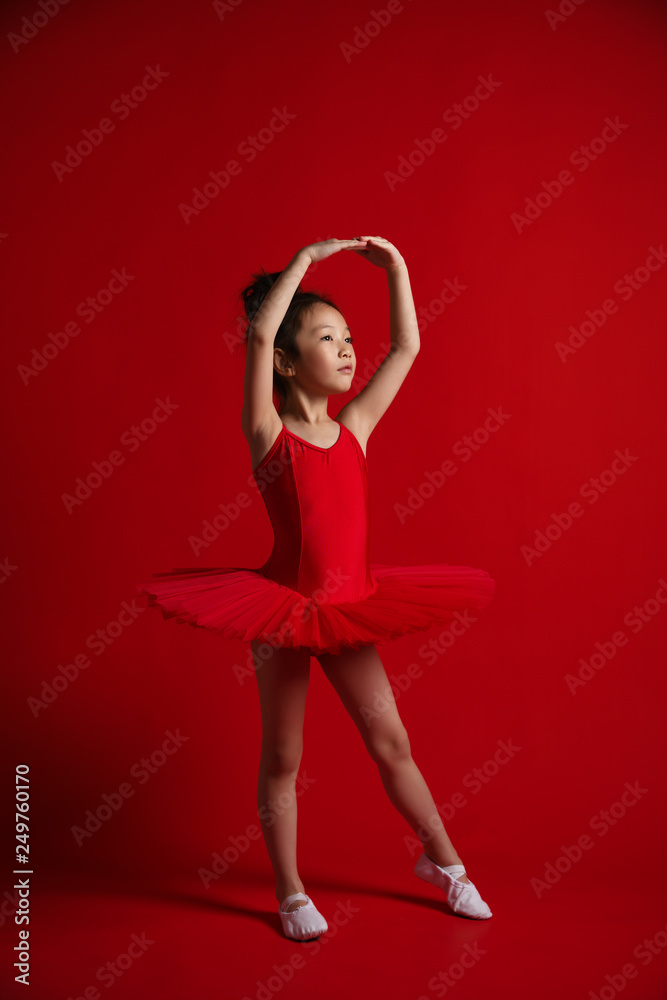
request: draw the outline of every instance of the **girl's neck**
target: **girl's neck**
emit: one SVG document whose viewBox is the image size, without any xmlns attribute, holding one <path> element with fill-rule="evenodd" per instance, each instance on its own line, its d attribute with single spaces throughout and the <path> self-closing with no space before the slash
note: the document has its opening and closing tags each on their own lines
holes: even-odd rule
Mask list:
<svg viewBox="0 0 667 1000">
<path fill-rule="evenodd" d="M 318 407 L 298 406 L 295 408 L 283 409 L 280 414 L 280 418 L 283 423 L 290 423 L 297 424 L 301 426 L 310 426 L 315 427 L 332 422 L 325 404 L 323 408 Z"/>
</svg>

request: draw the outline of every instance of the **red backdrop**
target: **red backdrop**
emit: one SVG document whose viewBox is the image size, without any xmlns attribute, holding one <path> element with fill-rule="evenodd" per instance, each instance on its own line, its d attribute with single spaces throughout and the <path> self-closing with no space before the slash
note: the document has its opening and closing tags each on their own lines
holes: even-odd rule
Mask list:
<svg viewBox="0 0 667 1000">
<path fill-rule="evenodd" d="M 255 791 L 262 726 L 247 645 L 167 622 L 135 603 L 135 579 L 176 566 L 259 566 L 269 553 L 272 531 L 259 495 L 249 488 L 250 457 L 240 426 L 244 356 L 239 348 L 236 293 L 259 267 L 278 271 L 306 243 L 373 232 L 394 242 L 407 260 L 421 326 L 421 351 L 403 386 L 368 442 L 373 561 L 448 562 L 485 568 L 498 584 L 494 602 L 461 637 L 433 630 L 380 647 L 418 763 L 444 813 L 448 830 L 482 890 L 494 880 L 493 911 L 513 911 L 523 936 L 530 908 L 541 919 L 579 885 L 592 889 L 583 916 L 598 919 L 600 893 L 626 872 L 647 896 L 600 940 L 552 936 L 550 960 L 578 950 L 584 973 L 564 966 L 549 987 L 600 990 L 639 941 L 664 929 L 664 849 L 664 663 L 667 587 L 664 511 L 665 213 L 664 12 L 658 4 L 609 2 L 429 4 L 297 3 L 95 4 L 44 2 L 5 5 L 2 17 L 5 200 L 1 218 L 5 319 L 2 405 L 7 429 L 2 588 L 5 626 L 3 807 L 12 818 L 14 765 L 30 767 L 32 906 L 44 914 L 47 884 L 60 891 L 96 878 L 182 879 L 206 898 L 199 872 L 257 821 Z M 301 867 L 340 884 L 370 847 L 385 871 L 410 869 L 416 855 L 411 831 L 389 803 L 356 730 L 313 659 L 302 770 L 312 782 L 298 807 Z M 331 293 L 355 334 L 360 389 L 389 345 L 385 275 L 354 254 L 342 254 L 310 271 L 303 285 Z M 56 995 L 76 997 L 135 926 L 129 918 L 112 941 L 100 930 L 65 961 Z M 257 880 L 259 906 L 273 905 L 273 883 L 264 844 L 254 840 L 235 861 L 234 875 Z M 667 956 L 657 956 L 631 985 L 632 997 L 663 997 Z M 6 958 L 16 943 L 11 894 L 12 824 L 4 853 Z M 492 960 L 460 986 L 460 996 L 487 995 L 502 979 Z M 86 907 L 60 896 L 51 916 L 84 934 Z M 34 997 L 54 973 L 35 945 Z M 179 974 L 161 996 L 182 996 L 190 980 L 185 964 Z M 587 835 L 591 842 L 569 871 L 565 851 Z M 537 963 L 517 995 L 533 996 L 543 967 Z M 246 995 L 260 972 L 252 968 L 228 995 Z M 116 984 L 117 995 L 139 990 L 140 971 Z M 400 995 L 428 994 L 425 972 Z M 80 831 L 105 802 L 95 830 Z M 333 417 L 350 396 L 330 400 Z"/>
</svg>

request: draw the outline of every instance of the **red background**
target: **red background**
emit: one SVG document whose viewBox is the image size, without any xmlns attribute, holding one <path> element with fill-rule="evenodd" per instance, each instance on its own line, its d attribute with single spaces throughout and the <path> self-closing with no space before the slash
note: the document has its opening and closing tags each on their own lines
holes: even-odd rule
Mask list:
<svg viewBox="0 0 667 1000">
<path fill-rule="evenodd" d="M 419 651 L 436 630 L 379 647 L 388 674 L 399 678 L 413 662 L 424 670 L 398 698 L 415 758 L 439 805 L 467 788 L 467 802 L 445 825 L 495 917 L 483 924 L 444 916 L 435 890 L 415 880 L 413 833 L 388 801 L 371 760 L 315 659 L 312 663 L 302 770 L 313 783 L 299 801 L 299 863 L 304 885 L 326 915 L 350 898 L 359 912 L 284 984 L 284 995 L 436 996 L 428 981 L 476 943 L 486 954 L 456 985 L 456 996 L 561 997 L 566 984 L 582 996 L 620 988 L 619 969 L 634 962 L 624 995 L 649 1000 L 667 996 L 664 836 L 664 667 L 667 559 L 664 524 L 665 268 L 640 270 L 666 239 L 664 71 L 666 18 L 659 4 L 587 0 L 550 25 L 543 3 L 394 4 L 390 22 L 376 32 L 369 5 L 241 2 L 219 13 L 213 4 L 89 4 L 73 0 L 15 50 L 10 40 L 41 7 L 6 4 L 2 18 L 5 197 L 1 221 L 5 312 L 2 404 L 7 428 L 2 599 L 6 611 L 2 807 L 12 821 L 14 766 L 25 761 L 31 773 L 31 997 L 81 997 L 101 967 L 144 930 L 155 943 L 112 983 L 115 997 L 255 997 L 278 965 L 307 952 L 280 936 L 270 863 L 258 839 L 206 889 L 197 873 L 257 821 L 255 794 L 261 730 L 255 680 L 234 670 L 248 662 L 249 646 L 163 621 L 156 610 L 140 611 L 98 656 L 85 643 L 133 601 L 136 579 L 175 566 L 260 566 L 271 548 L 271 526 L 257 494 L 196 554 L 190 539 L 249 488 L 250 458 L 240 426 L 244 354 L 237 349 L 238 291 L 260 267 L 278 271 L 307 242 L 372 233 L 393 241 L 407 260 L 418 312 L 437 302 L 447 279 L 465 289 L 439 313 L 422 313 L 421 352 L 398 395 L 368 441 L 373 561 L 448 562 L 485 568 L 497 582 L 496 598 L 472 629 L 432 664 Z M 385 275 L 354 254 L 342 254 L 308 272 L 303 285 L 331 293 L 354 332 L 359 372 L 368 377 L 389 345 Z M 123 267 L 133 280 L 32 376 L 23 369 Z M 13 996 L 12 843 L 3 841 L 3 984 Z M 135 793 L 79 847 L 71 830 L 128 780 Z M 233 158 L 241 167 L 225 188 L 186 223 L 179 207 Z M 594 845 L 539 897 L 533 882 L 587 832 Z M 124 460 L 69 513 L 62 497 L 116 450 Z M 123 120 L 111 105 L 157 65 L 168 74 Z M 58 179 L 54 165 L 106 116 L 115 128 Z M 132 769 L 178 729 L 188 740 L 142 784 Z M 627 781 L 648 790 L 602 836 L 589 823 L 620 799 Z M 402 521 L 396 512 L 448 458 L 458 471 Z M 565 681 L 621 630 L 628 639 L 573 694 Z M 611 298 L 618 308 L 563 361 L 556 348 Z M 493 758 L 501 740 L 522 748 L 475 792 L 464 777 Z M 567 168 L 573 180 L 518 229 L 512 218 Z M 499 408 L 510 417 L 464 461 L 456 446 Z M 456 126 L 442 116 L 490 76 L 500 85 Z M 530 561 L 524 550 L 577 500 L 582 512 Z M 386 178 L 439 127 L 447 135 L 395 185 Z M 132 449 L 125 432 L 150 417 L 159 398 L 177 407 Z M 82 652 L 91 663 L 37 711 L 30 707 Z M 294 117 L 282 131 L 260 132 L 283 107 Z M 644 965 L 632 949 L 656 935 L 655 954 Z M 608 117 L 624 126 L 612 142 L 597 144 Z M 250 162 L 243 141 L 260 134 L 266 145 Z M 626 449 L 634 458 L 622 473 L 605 473 Z M 604 473 L 595 503 L 579 491 Z M 615 283 L 637 273 L 632 296 Z M 636 632 L 626 614 L 647 609 Z M 330 400 L 333 417 L 349 397 Z"/>
</svg>

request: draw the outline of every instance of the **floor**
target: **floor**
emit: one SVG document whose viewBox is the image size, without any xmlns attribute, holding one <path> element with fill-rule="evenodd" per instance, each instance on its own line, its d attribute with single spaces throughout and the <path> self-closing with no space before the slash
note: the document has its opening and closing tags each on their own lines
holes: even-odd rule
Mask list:
<svg viewBox="0 0 667 1000">
<path fill-rule="evenodd" d="M 627 1000 L 665 1000 L 667 996 L 667 910 L 665 894 L 640 875 L 629 887 L 610 883 L 608 871 L 570 869 L 539 895 L 517 863 L 493 866 L 486 857 L 473 878 L 494 912 L 491 920 L 475 921 L 451 914 L 437 889 L 417 879 L 409 866 L 332 879 L 311 872 L 307 890 L 329 922 L 329 931 L 316 941 L 299 943 L 283 938 L 271 885 L 265 876 L 231 871 L 206 887 L 194 875 L 160 882 L 138 876 L 123 880 L 96 875 L 52 877 L 34 888 L 30 926 L 32 955 L 29 993 L 13 983 L 3 996 L 29 996 L 34 1000 L 98 1000 L 113 989 L 112 1000 L 192 998 L 199 1000 L 268 1000 L 277 995 L 293 998 L 396 997 L 405 1000 L 430 1000 L 435 997 L 561 1000 L 566 993 L 584 1000 L 612 1000 L 619 993 Z M 4 908 L 3 936 L 6 952 L 18 932 Z"/>
</svg>

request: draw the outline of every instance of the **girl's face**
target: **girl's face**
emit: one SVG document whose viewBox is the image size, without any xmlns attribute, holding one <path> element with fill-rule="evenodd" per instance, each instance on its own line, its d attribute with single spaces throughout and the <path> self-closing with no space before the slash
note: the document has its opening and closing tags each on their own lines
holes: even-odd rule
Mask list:
<svg viewBox="0 0 667 1000">
<path fill-rule="evenodd" d="M 317 303 L 303 314 L 302 324 L 296 338 L 300 354 L 293 365 L 297 378 L 303 385 L 330 394 L 346 392 L 351 386 L 356 366 L 356 360 L 350 331 L 341 312 L 323 303 Z"/>
</svg>

